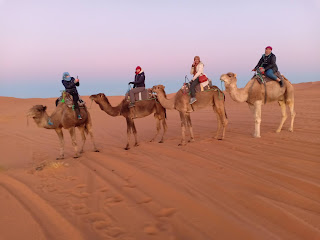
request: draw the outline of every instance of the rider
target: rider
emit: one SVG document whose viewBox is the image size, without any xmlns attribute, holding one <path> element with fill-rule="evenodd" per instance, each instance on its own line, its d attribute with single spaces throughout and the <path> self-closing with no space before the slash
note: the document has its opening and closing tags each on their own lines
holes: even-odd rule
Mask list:
<svg viewBox="0 0 320 240">
<path fill-rule="evenodd" d="M 256 71 L 259 68 L 262 74 L 266 73 L 265 74 L 266 76 L 273 80 L 278 81 L 281 87 L 283 86 L 283 84 L 282 80 L 277 77 L 274 73 L 278 72 L 278 68 L 276 64 L 276 57 L 272 52 L 272 48 L 271 46 L 267 46 L 265 49 L 265 55 L 264 53 L 256 66 L 252 71 Z"/>
<path fill-rule="evenodd" d="M 62 84 L 64 85 L 65 89 L 65 91 L 71 95 L 72 95 L 74 106 L 75 112 L 76 110 L 77 117 L 80 121 L 82 118 L 80 114 L 80 111 L 78 103 L 79 97 L 78 92 L 76 87 L 80 85 L 78 77 L 77 79 L 75 79 L 72 77 L 69 76 L 71 75 L 67 72 L 65 72 L 63 73 L 63 77 Z"/>
<path fill-rule="evenodd" d="M 200 83 L 199 81 L 199 77 L 205 74 L 203 73 L 204 65 L 200 60 L 200 58 L 199 56 L 195 56 L 194 59 L 194 61 L 191 68 L 190 74 L 194 75 L 193 76 L 190 86 L 191 95 L 190 104 L 192 104 L 198 100 L 195 98 L 196 90 L 195 91 L 196 86 Z"/>
<path fill-rule="evenodd" d="M 138 67 L 137 65 L 135 72 L 135 78 L 134 82 L 129 82 L 129 84 L 133 84 L 133 90 L 132 88 L 129 92 L 130 98 L 130 102 L 129 107 L 134 107 L 135 105 L 135 99 L 134 94 L 137 93 L 141 92 L 145 90 L 145 76 L 144 72 L 139 65 Z"/>
</svg>

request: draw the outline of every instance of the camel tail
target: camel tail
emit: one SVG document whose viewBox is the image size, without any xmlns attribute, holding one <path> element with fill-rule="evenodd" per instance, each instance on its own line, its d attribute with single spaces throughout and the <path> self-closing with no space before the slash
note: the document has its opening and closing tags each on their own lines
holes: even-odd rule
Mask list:
<svg viewBox="0 0 320 240">
<path fill-rule="evenodd" d="M 167 119 L 167 115 L 166 108 L 164 108 L 165 118 L 166 119 Z"/>
<path fill-rule="evenodd" d="M 226 119 L 228 119 L 225 106 L 224 107 L 225 115 Z"/>
</svg>

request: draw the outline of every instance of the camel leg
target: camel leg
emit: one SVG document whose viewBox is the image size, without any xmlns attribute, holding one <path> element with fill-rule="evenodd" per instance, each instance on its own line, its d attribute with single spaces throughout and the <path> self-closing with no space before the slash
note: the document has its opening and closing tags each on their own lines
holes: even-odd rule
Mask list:
<svg viewBox="0 0 320 240">
<path fill-rule="evenodd" d="M 132 119 L 132 130 L 135 140 L 135 145 L 133 146 L 139 146 L 137 138 L 137 133 L 134 121 Z"/>
<path fill-rule="evenodd" d="M 280 104 L 282 114 L 282 118 L 279 126 L 277 130 L 276 131 L 277 133 L 281 132 L 281 130 L 285 121 L 286 121 L 287 117 L 286 109 L 286 105 L 284 101 L 279 101 L 279 106 Z"/>
<path fill-rule="evenodd" d="M 63 133 L 61 128 L 59 128 L 55 129 L 55 130 L 59 138 L 60 146 L 60 153 L 59 157 L 56 158 L 56 160 L 64 159 L 64 140 Z"/>
<path fill-rule="evenodd" d="M 186 117 L 187 125 L 189 129 L 191 140 L 190 138 L 189 142 L 193 142 L 195 141 L 194 138 L 193 130 L 192 125 L 190 114 L 191 113 L 186 113 Z"/>
<path fill-rule="evenodd" d="M 162 121 L 163 129 L 163 133 L 160 141 L 159 142 L 159 143 L 163 143 L 164 141 L 164 136 L 167 130 L 167 128 L 166 119 L 164 118 L 160 121 Z"/>
<path fill-rule="evenodd" d="M 153 142 L 158 135 L 160 131 L 161 127 L 160 124 L 160 120 L 158 116 L 156 115 L 155 114 L 156 124 L 156 133 L 154 137 L 149 141 L 152 142 Z"/>
<path fill-rule="evenodd" d="M 261 100 L 254 102 L 254 109 L 255 125 L 255 132 L 254 136 L 255 138 L 259 138 L 261 137 L 260 133 L 261 117 L 261 110 L 262 102 Z"/>
<path fill-rule="evenodd" d="M 129 150 L 130 148 L 130 143 L 131 131 L 132 125 L 131 121 L 133 121 L 128 118 L 126 118 L 127 124 L 127 146 L 126 144 L 125 150 Z"/>
<path fill-rule="evenodd" d="M 216 134 L 214 138 L 217 139 L 218 139 L 219 133 L 221 129 L 222 126 L 221 119 L 217 111 L 216 106 L 213 106 L 213 109 L 216 114 L 217 122 L 217 130 Z"/>
<path fill-rule="evenodd" d="M 98 148 L 96 146 L 92 130 L 92 125 L 90 124 L 86 124 L 86 127 L 90 136 L 92 142 L 94 147 L 94 152 L 99 152 Z"/>
<path fill-rule="evenodd" d="M 81 135 L 82 140 L 82 144 L 80 149 L 80 153 L 81 153 L 85 152 L 83 150 L 86 140 L 85 132 L 84 127 L 78 127 L 79 130 Z"/>
<path fill-rule="evenodd" d="M 69 129 L 69 131 L 72 141 L 72 145 L 74 146 L 75 154 L 74 158 L 79 158 L 80 156 L 78 152 L 78 149 L 76 141 L 75 127 L 73 127 Z"/>
<path fill-rule="evenodd" d="M 295 114 L 294 107 L 294 101 L 292 100 L 289 101 L 288 99 L 287 103 L 289 106 L 290 111 L 291 115 L 291 123 L 289 129 L 290 132 L 293 132 L 293 126 L 296 113 Z"/>
<path fill-rule="evenodd" d="M 181 125 L 182 135 L 181 144 L 180 142 L 179 146 L 183 146 L 186 145 L 185 135 L 186 125 L 186 120 L 185 113 L 181 112 L 178 113 L 180 113 Z"/>
</svg>

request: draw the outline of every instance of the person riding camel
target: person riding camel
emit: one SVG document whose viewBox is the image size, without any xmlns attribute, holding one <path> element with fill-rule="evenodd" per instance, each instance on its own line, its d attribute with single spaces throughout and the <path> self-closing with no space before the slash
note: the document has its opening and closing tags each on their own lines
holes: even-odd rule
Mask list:
<svg viewBox="0 0 320 240">
<path fill-rule="evenodd" d="M 265 49 L 265 55 L 264 53 L 258 63 L 252 71 L 257 71 L 258 69 L 260 70 L 262 74 L 264 74 L 269 78 L 275 81 L 279 81 L 280 87 L 284 86 L 282 80 L 278 78 L 275 74 L 278 70 L 278 68 L 276 62 L 276 57 L 272 52 L 272 48 L 271 46 L 267 46 Z"/>
<path fill-rule="evenodd" d="M 65 87 L 65 91 L 71 95 L 72 95 L 74 105 L 74 109 L 76 113 L 78 119 L 81 120 L 82 118 L 80 114 L 80 111 L 78 103 L 79 99 L 79 97 L 78 92 L 76 87 L 80 85 L 78 77 L 77 79 L 69 76 L 71 75 L 67 72 L 64 72 L 63 74 L 63 78 L 62 83 L 64 86 Z"/>
<path fill-rule="evenodd" d="M 137 93 L 141 92 L 145 90 L 145 74 L 141 67 L 139 66 L 137 66 L 135 72 L 135 78 L 134 82 L 129 82 L 129 84 L 133 84 L 133 88 L 129 91 L 130 101 L 129 107 L 134 107 L 135 105 L 135 99 L 134 94 Z"/>
<path fill-rule="evenodd" d="M 192 104 L 198 100 L 195 98 L 196 90 L 196 86 L 200 83 L 199 81 L 199 77 L 205 75 L 203 72 L 204 66 L 204 64 L 200 61 L 200 57 L 195 55 L 193 65 L 192 63 L 190 74 L 194 75 L 190 83 L 190 89 L 191 95 L 190 104 Z"/>
</svg>

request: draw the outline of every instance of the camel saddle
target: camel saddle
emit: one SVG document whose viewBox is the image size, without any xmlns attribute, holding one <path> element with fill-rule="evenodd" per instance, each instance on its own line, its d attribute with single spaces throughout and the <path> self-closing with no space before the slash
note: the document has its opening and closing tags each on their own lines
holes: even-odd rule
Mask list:
<svg viewBox="0 0 320 240">
<path fill-rule="evenodd" d="M 276 80 L 271 79 L 266 76 L 261 74 L 260 76 L 262 76 L 262 78 L 264 82 L 274 81 Z M 278 70 L 275 74 L 280 80 L 284 81 L 284 79 L 280 72 Z M 262 84 L 263 84 L 262 80 L 261 79 L 256 73 L 253 77 L 254 78 L 256 78 L 259 83 Z"/>
<path fill-rule="evenodd" d="M 66 104 L 69 108 L 73 108 L 73 104 L 74 106 L 72 95 L 71 95 L 68 93 L 64 91 L 63 91 L 61 96 L 56 100 L 56 106 L 61 102 L 65 102 Z M 80 94 L 79 97 L 78 103 L 79 107 L 80 108 L 85 108 L 85 101 L 84 101 L 80 98 Z"/>
<path fill-rule="evenodd" d="M 197 84 L 195 90 L 197 91 L 195 92 L 200 92 L 212 89 L 219 88 L 217 87 L 212 85 L 212 82 L 209 78 L 208 80 L 202 83 Z M 190 85 L 189 83 L 185 83 L 182 87 L 181 90 L 185 93 L 189 93 L 190 95 Z"/>
<path fill-rule="evenodd" d="M 151 88 L 148 88 L 142 91 L 143 92 L 136 93 L 134 94 L 135 100 L 135 102 L 140 101 L 147 100 L 151 100 L 156 98 L 156 97 L 152 92 Z M 126 94 L 127 98 L 127 101 L 129 101 L 129 93 Z"/>
</svg>

